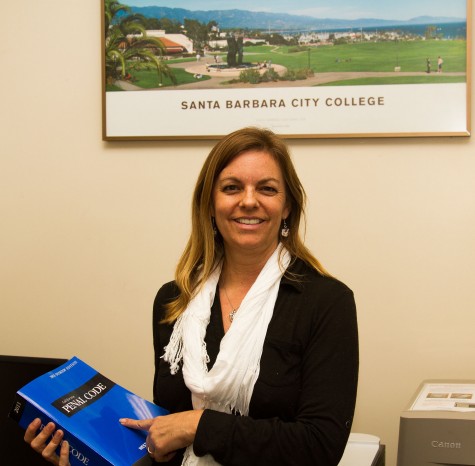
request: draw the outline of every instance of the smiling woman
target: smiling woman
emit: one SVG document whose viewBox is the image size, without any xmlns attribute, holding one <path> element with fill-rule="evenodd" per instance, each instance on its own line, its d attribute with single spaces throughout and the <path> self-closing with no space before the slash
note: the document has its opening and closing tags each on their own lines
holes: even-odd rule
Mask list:
<svg viewBox="0 0 475 466">
<path fill-rule="evenodd" d="M 305 465 L 336 466 L 341 458 L 351 427 L 355 401 L 358 371 L 358 343 L 355 304 L 352 291 L 329 275 L 300 239 L 299 228 L 305 204 L 305 194 L 284 142 L 272 132 L 256 128 L 244 128 L 225 137 L 215 145 L 205 162 L 198 177 L 192 201 L 192 229 L 187 245 L 176 270 L 175 281 L 166 284 L 159 290 L 154 305 L 154 338 L 156 371 L 153 400 L 174 413 L 165 420 L 156 419 L 148 433 L 155 460 L 176 451 L 172 464 L 180 464 L 184 455 L 188 464 Z M 185 426 L 186 435 L 179 434 L 180 426 Z"/>
<path fill-rule="evenodd" d="M 192 232 L 175 272 L 175 280 L 162 286 L 156 295 L 153 312 L 153 331 L 155 354 L 154 402 L 170 411 L 169 415 L 146 420 L 121 419 L 123 426 L 148 431 L 146 448 L 154 460 L 172 465 L 337 466 L 344 451 L 351 428 L 355 404 L 358 373 L 358 338 L 355 303 L 352 290 L 329 275 L 300 239 L 299 229 L 305 203 L 305 193 L 293 165 L 285 143 L 271 131 L 255 128 L 244 128 L 225 137 L 215 145 L 203 165 L 195 187 L 192 205 Z M 40 435 L 31 442 L 58 466 L 58 458 L 54 452 L 59 433 L 45 446 L 46 435 Z M 63 449 L 59 466 L 67 466 L 67 452 Z M 30 433 L 39 427 L 32 425 Z"/>
</svg>

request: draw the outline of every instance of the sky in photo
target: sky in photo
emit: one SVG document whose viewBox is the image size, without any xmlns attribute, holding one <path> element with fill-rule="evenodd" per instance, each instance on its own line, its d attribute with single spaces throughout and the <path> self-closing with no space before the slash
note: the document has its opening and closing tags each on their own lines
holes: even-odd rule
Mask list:
<svg viewBox="0 0 475 466">
<path fill-rule="evenodd" d="M 266 12 L 287 13 L 324 18 L 350 19 L 369 18 L 406 20 L 419 16 L 444 16 L 462 18 L 466 18 L 466 0 L 320 0 L 300 0 L 294 1 L 284 0 L 163 0 L 122 0 L 124 4 L 131 6 L 164 6 L 172 8 L 182 8 L 190 10 L 224 10 L 235 9 Z"/>
</svg>

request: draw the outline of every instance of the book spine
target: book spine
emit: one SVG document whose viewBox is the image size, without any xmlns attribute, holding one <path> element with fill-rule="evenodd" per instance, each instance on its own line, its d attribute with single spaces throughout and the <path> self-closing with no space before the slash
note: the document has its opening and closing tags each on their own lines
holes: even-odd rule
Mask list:
<svg viewBox="0 0 475 466">
<path fill-rule="evenodd" d="M 64 434 L 64 440 L 69 441 L 69 458 L 71 466 L 113 466 L 111 463 L 89 447 L 61 425 L 58 421 L 24 397 L 17 393 L 10 412 L 9 417 L 16 421 L 24 430 L 35 418 L 40 418 L 42 423 L 40 429 L 41 431 L 48 422 L 53 422 L 57 429 L 63 430 Z"/>
</svg>

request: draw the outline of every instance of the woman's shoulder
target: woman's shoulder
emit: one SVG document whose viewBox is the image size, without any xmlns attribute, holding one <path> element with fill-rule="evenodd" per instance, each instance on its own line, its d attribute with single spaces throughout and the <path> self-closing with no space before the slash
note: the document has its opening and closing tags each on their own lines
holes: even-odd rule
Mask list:
<svg viewBox="0 0 475 466">
<path fill-rule="evenodd" d="M 165 297 L 166 298 L 168 297 L 172 299 L 176 298 L 179 294 L 179 290 L 178 286 L 175 281 L 170 281 L 165 283 L 158 289 L 157 293 L 156 298 L 161 298 Z"/>
<path fill-rule="evenodd" d="M 155 315 L 160 314 L 163 318 L 165 310 L 165 305 L 177 298 L 180 292 L 178 287 L 175 281 L 171 281 L 162 285 L 157 292 L 154 301 L 153 309 Z"/>
<path fill-rule="evenodd" d="M 353 294 L 353 291 L 344 283 L 335 277 L 323 275 L 313 267 L 302 260 L 303 259 L 296 258 L 289 267 L 285 279 L 287 283 L 291 283 L 298 289 L 303 292 L 316 293 L 320 295 L 329 293 L 332 296 L 348 294 Z"/>
</svg>

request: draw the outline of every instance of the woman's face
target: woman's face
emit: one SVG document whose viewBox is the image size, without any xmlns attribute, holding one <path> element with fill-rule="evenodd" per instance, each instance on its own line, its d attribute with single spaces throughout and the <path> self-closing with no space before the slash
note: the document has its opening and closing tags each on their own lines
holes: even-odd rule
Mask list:
<svg viewBox="0 0 475 466">
<path fill-rule="evenodd" d="M 285 185 L 280 167 L 269 153 L 255 150 L 250 150 L 235 157 L 219 174 L 213 189 L 213 213 L 217 227 L 223 238 L 226 253 L 244 253 L 249 252 L 269 257 L 277 246 L 282 220 L 286 218 L 290 211 L 286 198 Z"/>
</svg>

